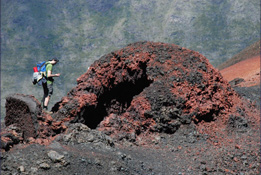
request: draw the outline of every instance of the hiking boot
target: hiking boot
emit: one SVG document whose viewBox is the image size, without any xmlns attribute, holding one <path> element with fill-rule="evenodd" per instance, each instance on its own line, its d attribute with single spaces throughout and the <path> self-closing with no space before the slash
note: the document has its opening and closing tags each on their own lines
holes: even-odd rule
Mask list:
<svg viewBox="0 0 261 175">
<path fill-rule="evenodd" d="M 48 111 L 44 109 L 43 111 L 48 114 L 53 114 L 53 112 L 52 111 Z"/>
</svg>

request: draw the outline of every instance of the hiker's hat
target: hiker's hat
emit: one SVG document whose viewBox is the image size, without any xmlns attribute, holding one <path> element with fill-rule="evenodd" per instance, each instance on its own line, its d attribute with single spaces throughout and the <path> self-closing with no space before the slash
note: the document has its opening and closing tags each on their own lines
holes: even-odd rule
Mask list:
<svg viewBox="0 0 261 175">
<path fill-rule="evenodd" d="M 56 61 L 57 64 L 59 61 L 56 57 L 53 58 L 48 61 L 52 61 L 52 60 Z"/>
</svg>

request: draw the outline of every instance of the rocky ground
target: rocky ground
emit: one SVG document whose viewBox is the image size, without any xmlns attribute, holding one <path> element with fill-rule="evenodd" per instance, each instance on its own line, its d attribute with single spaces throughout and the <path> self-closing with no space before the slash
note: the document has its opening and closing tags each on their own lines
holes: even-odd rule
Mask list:
<svg viewBox="0 0 261 175">
<path fill-rule="evenodd" d="M 7 115 L 5 121 L 6 126 L 1 133 L 1 174 L 125 174 L 187 174 L 191 175 L 206 174 L 225 174 L 254 175 L 260 173 L 260 129 L 259 108 L 258 87 L 235 88 L 237 92 L 222 77 L 219 72 L 211 66 L 206 58 L 198 53 L 178 46 L 161 43 L 139 42 L 104 56 L 93 64 L 87 72 L 77 79 L 78 85 L 74 88 L 54 106 L 52 115 L 45 114 L 41 109 L 37 100 L 30 96 L 19 94 L 9 96 L 7 100 Z M 21 119 L 26 116 L 28 123 Z M 22 110 L 16 106 L 23 106 Z"/>
<path fill-rule="evenodd" d="M 193 125 L 182 128 L 172 135 L 162 134 L 155 137 L 150 144 L 143 145 L 139 145 L 127 142 L 120 143 L 116 143 L 109 137 L 96 130 L 91 130 L 83 124 L 72 124 L 69 128 L 69 134 L 63 134 L 58 137 L 47 146 L 36 144 L 19 144 L 10 151 L 6 153 L 2 153 L 2 166 L 1 164 L 2 174 L 196 174 L 258 174 L 259 168 L 259 154 L 256 143 L 259 141 L 258 132 L 252 132 L 250 127 L 246 125 L 245 121 L 236 120 L 237 126 L 231 126 L 238 129 L 226 136 L 232 141 L 226 144 L 217 142 L 216 146 L 208 142 L 208 135 L 199 134 Z M 253 134 L 250 139 L 249 134 Z"/>
<path fill-rule="evenodd" d="M 257 108 L 260 108 L 260 85 L 255 85 L 257 86 L 245 87 L 234 87 L 234 88 L 242 97 L 251 101 L 254 103 L 256 103 Z"/>
<path fill-rule="evenodd" d="M 232 126 L 235 131 L 225 136 L 232 141 L 229 143 L 219 143 L 218 140 L 216 146 L 208 142 L 208 134 L 203 135 L 198 132 L 193 125 L 182 128 L 172 135 L 164 134 L 160 134 L 153 139 L 150 144 L 143 145 L 139 145 L 128 142 L 116 143 L 109 137 L 96 130 L 91 130 L 83 124 L 72 124 L 69 128 L 71 134 L 63 134 L 58 137 L 47 146 L 36 144 L 20 144 L 14 147 L 11 151 L 2 153 L 1 158 L 2 162 L 1 169 L 2 174 L 196 174 L 259 174 L 259 154 L 256 143 L 259 143 L 258 132 L 254 133 L 248 125 L 243 121 L 236 119 L 237 126 Z M 251 138 L 248 137 L 251 133 Z"/>
</svg>

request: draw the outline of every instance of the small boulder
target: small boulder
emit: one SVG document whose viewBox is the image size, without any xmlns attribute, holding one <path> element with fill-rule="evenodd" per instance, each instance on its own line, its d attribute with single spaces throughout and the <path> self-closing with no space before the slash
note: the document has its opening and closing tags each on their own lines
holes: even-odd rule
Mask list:
<svg viewBox="0 0 261 175">
<path fill-rule="evenodd" d="M 62 162 L 64 160 L 64 156 L 55 151 L 52 150 L 48 152 L 48 156 L 54 163 L 58 162 Z"/>
</svg>

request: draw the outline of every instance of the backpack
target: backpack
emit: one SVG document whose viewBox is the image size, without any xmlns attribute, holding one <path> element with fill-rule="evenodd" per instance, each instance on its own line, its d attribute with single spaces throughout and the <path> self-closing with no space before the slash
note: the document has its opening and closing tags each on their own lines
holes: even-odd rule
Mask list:
<svg viewBox="0 0 261 175">
<path fill-rule="evenodd" d="M 44 72 L 45 74 L 46 70 L 46 65 L 47 65 L 46 61 L 42 61 L 44 62 L 41 62 L 37 64 L 37 68 L 38 72 Z"/>
<path fill-rule="evenodd" d="M 47 62 L 45 61 L 38 63 L 36 67 L 33 68 L 34 71 L 32 81 L 33 85 L 37 84 L 36 83 L 40 86 L 42 86 L 42 83 L 46 83 L 46 68 Z"/>
</svg>

